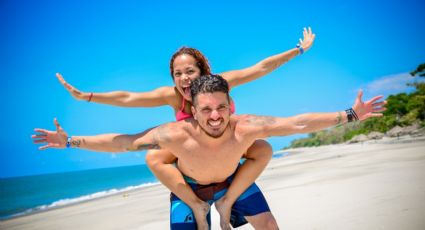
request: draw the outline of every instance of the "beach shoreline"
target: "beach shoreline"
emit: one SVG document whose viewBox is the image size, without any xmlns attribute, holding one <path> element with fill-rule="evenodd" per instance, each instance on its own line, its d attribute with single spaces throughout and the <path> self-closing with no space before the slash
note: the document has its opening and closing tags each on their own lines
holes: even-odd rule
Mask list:
<svg viewBox="0 0 425 230">
<path fill-rule="evenodd" d="M 425 141 L 425 137 L 399 137 L 353 144 L 343 144 L 306 148 L 288 149 L 282 151 L 291 153 L 281 158 L 274 158 L 257 181 L 264 194 L 279 225 L 283 229 L 425 229 Z M 118 229 L 169 229 L 169 192 L 163 185 L 157 184 L 87 201 L 0 221 L 1 229 Z M 212 209 L 212 229 L 219 229 L 218 214 Z M 246 225 L 238 229 L 253 229 Z"/>
</svg>

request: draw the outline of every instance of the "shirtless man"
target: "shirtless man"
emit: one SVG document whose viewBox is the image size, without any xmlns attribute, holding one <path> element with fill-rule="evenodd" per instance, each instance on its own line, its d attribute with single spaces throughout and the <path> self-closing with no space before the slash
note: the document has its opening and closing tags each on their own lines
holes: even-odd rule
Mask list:
<svg viewBox="0 0 425 230">
<path fill-rule="evenodd" d="M 366 102 L 361 102 L 362 91 L 359 92 L 352 109 L 337 112 L 325 113 L 309 113 L 285 118 L 249 115 L 231 115 L 227 82 L 219 76 L 215 75 L 201 76 L 193 82 L 191 88 L 193 102 L 192 111 L 195 117 L 183 121 L 168 123 L 135 135 L 113 134 L 107 134 L 92 136 L 68 136 L 55 119 L 56 131 L 50 131 L 42 129 L 34 129 L 38 133 L 32 136 L 35 143 L 48 143 L 39 149 L 75 147 L 104 152 L 115 152 L 138 151 L 159 148 L 166 149 L 173 153 L 178 159 L 177 166 L 184 176 L 186 180 L 200 198 L 211 204 L 221 198 L 231 183 L 233 175 L 237 169 L 241 159 L 255 140 L 272 136 L 282 136 L 303 133 L 309 133 L 347 122 L 381 116 L 385 108 L 386 101 L 379 101 L 383 96 L 378 96 Z M 216 205 L 220 215 L 231 216 L 230 221 L 234 228 L 248 222 L 256 229 L 278 229 L 277 224 L 260 190 L 254 183 L 240 197 L 232 207 L 226 207 L 226 201 L 221 200 Z M 171 229 L 196 229 L 196 224 L 190 209 L 174 195 L 171 199 Z M 222 229 L 230 229 L 229 223 L 225 221 L 220 221 Z"/>
</svg>

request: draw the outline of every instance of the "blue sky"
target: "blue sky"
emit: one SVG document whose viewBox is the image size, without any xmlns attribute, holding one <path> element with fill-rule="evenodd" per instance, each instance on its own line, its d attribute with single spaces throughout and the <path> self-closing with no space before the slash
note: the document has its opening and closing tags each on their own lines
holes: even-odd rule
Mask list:
<svg viewBox="0 0 425 230">
<path fill-rule="evenodd" d="M 412 80 L 406 73 L 425 61 L 424 3 L 420 1 L 320 1 L 313 2 L 287 1 L 169 1 L 146 2 L 142 1 L 19 1 L 3 0 L 0 4 L 0 55 L 1 97 L 3 101 L 0 166 L 0 177 L 6 177 L 140 164 L 144 162 L 144 152 L 115 155 L 102 153 L 94 153 L 75 149 L 38 151 L 38 146 L 32 144 L 30 137 L 35 127 L 54 129 L 53 118 L 57 117 L 69 135 L 91 135 L 103 133 L 135 133 L 174 119 L 171 108 L 121 108 L 78 101 L 74 100 L 56 80 L 55 73 L 60 72 L 72 84 L 84 91 L 104 92 L 115 90 L 146 91 L 162 86 L 173 84 L 169 73 L 169 60 L 174 51 L 183 45 L 198 48 L 207 56 L 215 73 L 247 67 L 271 55 L 279 53 L 294 47 L 302 35 L 303 26 L 311 26 L 316 34 L 315 44 L 307 54 L 299 56 L 266 77 L 236 88 L 231 93 L 236 103 L 237 114 L 247 113 L 278 116 L 289 116 L 311 111 L 322 112 L 342 110 L 351 106 L 358 89 L 363 87 L 366 97 L 381 93 L 385 95 L 406 91 L 405 82 Z M 299 136 L 269 138 L 275 150 L 280 149 Z"/>
</svg>

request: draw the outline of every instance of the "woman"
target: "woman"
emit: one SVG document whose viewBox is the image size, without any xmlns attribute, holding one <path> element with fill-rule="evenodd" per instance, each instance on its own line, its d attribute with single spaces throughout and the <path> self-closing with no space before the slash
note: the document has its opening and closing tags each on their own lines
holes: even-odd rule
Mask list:
<svg viewBox="0 0 425 230">
<path fill-rule="evenodd" d="M 178 50 L 172 57 L 170 63 L 170 71 L 175 87 L 161 87 L 149 92 L 134 92 L 118 91 L 103 93 L 88 93 L 80 91 L 65 81 L 61 75 L 57 74 L 58 79 L 75 99 L 126 107 L 148 107 L 168 105 L 174 109 L 177 121 L 192 117 L 191 110 L 192 103 L 189 88 L 191 81 L 203 75 L 211 74 L 210 66 L 204 55 L 196 49 L 184 47 Z M 205 217 L 209 210 L 209 205 L 196 196 L 179 171 L 173 164 L 176 160 L 172 154 L 163 150 L 150 150 L 146 156 L 147 164 L 158 179 L 193 210 L 198 229 L 208 229 L 208 224 Z M 229 224 L 232 205 L 238 198 L 255 180 L 263 170 L 271 158 L 272 152 L 270 144 L 263 140 L 257 140 L 249 149 L 245 156 L 247 158 L 238 170 L 234 179 L 225 196 L 215 203 L 220 216 L 220 225 L 225 229 Z M 297 55 L 307 51 L 312 45 L 315 37 L 310 28 L 304 28 L 303 37 L 297 47 L 276 55 L 267 58 L 250 67 L 240 70 L 231 71 L 220 74 L 228 81 L 230 88 L 252 81 L 269 73 Z"/>
</svg>

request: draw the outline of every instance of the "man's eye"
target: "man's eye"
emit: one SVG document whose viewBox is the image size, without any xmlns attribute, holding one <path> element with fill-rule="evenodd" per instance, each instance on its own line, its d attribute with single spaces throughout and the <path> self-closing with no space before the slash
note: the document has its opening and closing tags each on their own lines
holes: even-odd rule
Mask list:
<svg viewBox="0 0 425 230">
<path fill-rule="evenodd" d="M 175 74 L 173 75 L 177 77 L 181 75 L 181 73 L 175 73 Z"/>
</svg>

